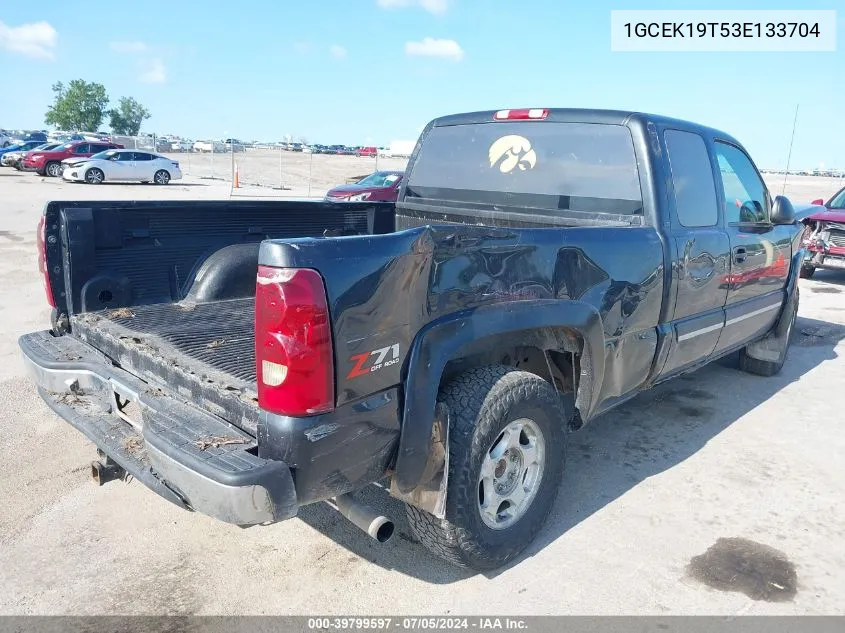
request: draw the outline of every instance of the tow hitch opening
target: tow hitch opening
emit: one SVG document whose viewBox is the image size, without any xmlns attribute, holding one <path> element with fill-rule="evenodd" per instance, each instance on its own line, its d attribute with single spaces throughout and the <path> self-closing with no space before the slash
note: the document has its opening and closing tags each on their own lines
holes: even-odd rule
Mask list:
<svg viewBox="0 0 845 633">
<path fill-rule="evenodd" d="M 98 459 L 91 462 L 91 473 L 93 482 L 99 486 L 101 486 L 113 480 L 124 480 L 126 476 L 126 471 L 107 455 L 98 449 Z"/>
</svg>

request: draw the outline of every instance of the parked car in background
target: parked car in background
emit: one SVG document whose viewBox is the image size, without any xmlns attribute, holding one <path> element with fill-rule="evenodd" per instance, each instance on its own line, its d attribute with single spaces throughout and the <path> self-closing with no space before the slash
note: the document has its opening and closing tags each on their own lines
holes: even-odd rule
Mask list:
<svg viewBox="0 0 845 633">
<path fill-rule="evenodd" d="M 172 151 L 173 145 L 174 140 L 170 138 L 160 137 L 156 140 L 155 151 L 160 152 Z"/>
<path fill-rule="evenodd" d="M 105 182 L 123 182 L 132 181 L 164 185 L 174 180 L 183 178 L 179 163 L 165 156 L 150 152 L 121 149 L 110 149 L 86 158 L 70 158 L 63 161 L 62 177 L 66 180 L 84 182 L 91 184 L 101 184 Z"/>
<path fill-rule="evenodd" d="M 38 141 L 42 143 L 46 143 L 48 141 L 48 137 L 46 133 L 42 131 L 30 131 L 23 136 L 22 140 L 27 141 Z"/>
<path fill-rule="evenodd" d="M 173 139 L 171 142 L 171 147 L 170 151 L 175 152 L 190 152 L 193 146 L 193 142 L 187 139 Z"/>
<path fill-rule="evenodd" d="M 203 153 L 218 152 L 222 152 L 226 151 L 225 145 L 218 141 L 206 140 L 208 141 L 196 141 L 193 145 L 193 151 Z"/>
<path fill-rule="evenodd" d="M 87 157 L 109 149 L 123 149 L 122 145 L 113 143 L 80 141 L 73 141 L 59 146 L 49 151 L 32 153 L 26 156 L 23 161 L 24 169 L 34 170 L 40 175 L 46 175 L 52 177 L 57 177 L 61 176 L 62 171 L 61 162 L 68 158 L 78 158 Z"/>
<path fill-rule="evenodd" d="M 805 259 L 801 269 L 801 277 L 810 279 L 818 268 L 827 269 L 845 270 L 845 187 L 839 191 L 826 202 L 820 198 L 811 203 L 820 207 L 817 212 L 810 215 L 802 220 L 805 226 L 804 245 L 806 252 Z"/>
<path fill-rule="evenodd" d="M 355 152 L 355 156 L 360 157 L 376 157 L 378 152 L 377 148 L 373 146 L 363 147 L 357 148 Z"/>
<path fill-rule="evenodd" d="M 335 187 L 328 191 L 325 197 L 326 200 L 336 202 L 379 201 L 396 201 L 400 184 L 404 175 L 403 171 L 379 171 L 371 174 L 353 184 L 346 184 Z"/>
<path fill-rule="evenodd" d="M 34 140 L 28 141 L 18 141 L 6 146 L 0 150 L 0 161 L 6 154 L 20 152 L 26 152 L 44 143 L 43 142 Z"/>
<path fill-rule="evenodd" d="M 59 143 L 47 143 L 38 145 L 31 149 L 27 150 L 22 149 L 5 153 L 0 158 L 0 165 L 5 166 L 14 167 L 20 171 L 22 168 L 22 161 L 28 152 L 48 151 L 58 147 Z"/>
<path fill-rule="evenodd" d="M 0 130 L 0 148 L 5 148 L 12 144 L 13 140 L 10 134 L 5 130 Z"/>
<path fill-rule="evenodd" d="M 229 152 L 244 152 L 246 148 L 244 142 L 238 139 L 228 138 L 223 143 L 223 150 Z"/>
<path fill-rule="evenodd" d="M 822 199 L 816 199 L 810 204 L 822 206 L 828 209 L 845 210 L 845 187 L 843 187 L 826 202 Z"/>
</svg>

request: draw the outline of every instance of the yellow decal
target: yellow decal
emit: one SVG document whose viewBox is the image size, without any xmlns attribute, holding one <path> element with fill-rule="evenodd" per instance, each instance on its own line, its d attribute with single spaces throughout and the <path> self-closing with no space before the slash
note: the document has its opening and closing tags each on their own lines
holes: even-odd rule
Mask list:
<svg viewBox="0 0 845 633">
<path fill-rule="evenodd" d="M 535 167 L 537 158 L 529 140 L 519 135 L 507 135 L 493 142 L 489 150 L 490 167 L 494 167 L 498 162 L 501 173 L 509 173 L 516 167 L 523 171 Z"/>
</svg>

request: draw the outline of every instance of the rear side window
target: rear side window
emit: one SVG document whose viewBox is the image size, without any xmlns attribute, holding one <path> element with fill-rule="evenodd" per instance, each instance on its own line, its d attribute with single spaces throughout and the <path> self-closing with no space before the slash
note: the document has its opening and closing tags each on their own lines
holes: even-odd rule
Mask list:
<svg viewBox="0 0 845 633">
<path fill-rule="evenodd" d="M 676 130 L 666 130 L 664 134 L 672 177 L 677 213 L 680 224 L 685 227 L 708 227 L 716 225 L 718 221 L 718 206 L 714 178 L 707 149 L 702 137 L 694 133 Z"/>
<path fill-rule="evenodd" d="M 89 144 L 80 144 L 74 148 L 73 153 L 78 154 L 85 154 L 90 153 L 89 150 L 90 147 Z"/>
<path fill-rule="evenodd" d="M 106 150 L 109 149 L 109 146 L 104 144 L 93 144 L 89 147 L 91 147 L 90 152 L 94 153 L 98 153 Z"/>
<path fill-rule="evenodd" d="M 155 157 L 147 153 L 135 152 L 134 157 L 135 161 L 149 161 L 154 159 Z"/>
<path fill-rule="evenodd" d="M 627 127 L 607 124 L 511 121 L 436 127 L 425 137 L 409 177 L 406 196 L 414 198 L 508 207 L 512 210 L 543 210 L 565 215 L 565 211 L 598 212 L 629 215 L 642 213 L 642 198 L 632 136 Z"/>
</svg>

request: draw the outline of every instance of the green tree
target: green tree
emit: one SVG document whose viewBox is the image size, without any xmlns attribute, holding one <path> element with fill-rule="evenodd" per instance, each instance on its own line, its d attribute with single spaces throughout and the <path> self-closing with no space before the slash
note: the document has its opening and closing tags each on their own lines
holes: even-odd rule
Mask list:
<svg viewBox="0 0 845 633">
<path fill-rule="evenodd" d="M 118 103 L 118 107 L 109 111 L 110 119 L 110 127 L 115 134 L 134 136 L 137 135 L 144 120 L 150 118 L 150 112 L 132 97 L 121 97 Z"/>
<path fill-rule="evenodd" d="M 67 87 L 61 81 L 51 86 L 54 93 L 54 103 L 49 107 L 45 117 L 45 122 L 58 128 L 68 130 L 97 131 L 103 120 L 106 113 L 106 108 L 109 100 L 105 88 L 102 84 L 77 79 L 71 81 Z"/>
</svg>

